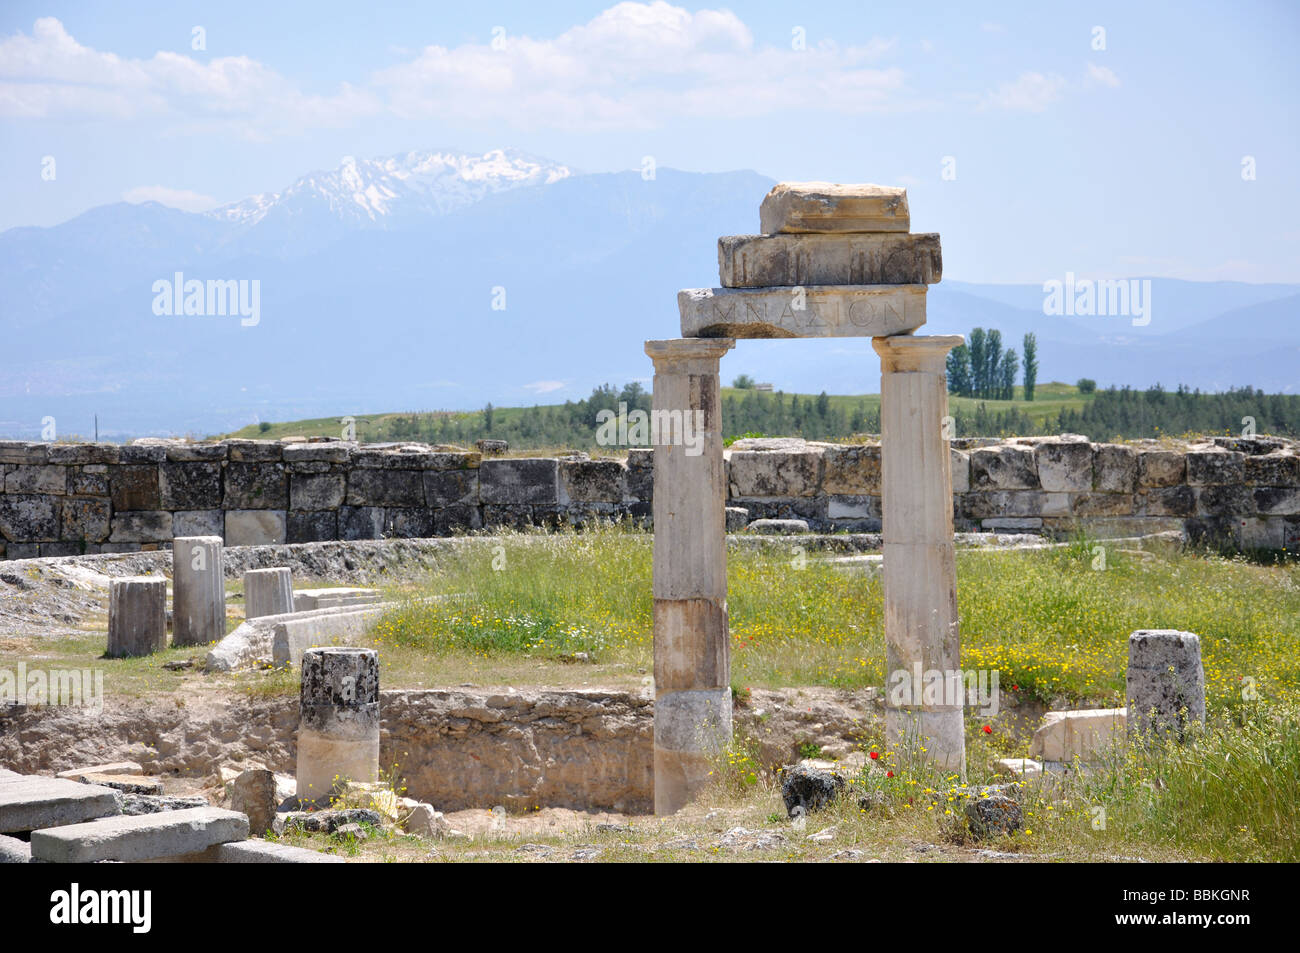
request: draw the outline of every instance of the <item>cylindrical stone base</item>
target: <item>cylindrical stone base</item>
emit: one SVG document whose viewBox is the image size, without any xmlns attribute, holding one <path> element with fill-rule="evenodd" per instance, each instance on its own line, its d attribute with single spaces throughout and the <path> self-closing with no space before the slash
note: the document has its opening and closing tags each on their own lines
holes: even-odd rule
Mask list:
<svg viewBox="0 0 1300 953">
<path fill-rule="evenodd" d="M 218 536 L 176 537 L 173 544 L 173 646 L 202 645 L 218 641 L 225 636 L 225 594 L 222 538 Z"/>
<path fill-rule="evenodd" d="M 659 694 L 655 701 L 654 738 L 655 813 L 661 815 L 674 813 L 686 805 L 699 790 L 707 784 L 718 757 L 724 753 L 732 737 L 732 699 L 730 687 L 718 689 L 688 690 Z"/>
<path fill-rule="evenodd" d="M 380 728 L 378 696 L 378 655 L 374 650 L 344 647 L 308 648 L 302 660 L 301 717 L 297 740 L 297 796 L 301 802 L 323 802 L 342 781 L 374 782 L 378 780 Z"/>
<path fill-rule="evenodd" d="M 166 648 L 166 579 L 151 577 L 128 577 L 110 580 L 108 632 L 106 656 L 111 657 L 143 656 Z"/>
<path fill-rule="evenodd" d="M 1199 637 L 1192 633 L 1170 630 L 1139 630 L 1131 634 L 1129 640 L 1129 658 L 1126 683 L 1128 733 L 1133 736 L 1174 732 L 1180 740 L 1192 722 L 1204 722 L 1206 713 L 1204 677 Z"/>
<path fill-rule="evenodd" d="M 904 757 L 919 756 L 939 769 L 962 774 L 965 768 L 964 717 L 962 709 L 924 709 L 886 708 L 886 741 L 891 750 L 903 753 Z"/>
<path fill-rule="evenodd" d="M 265 616 L 283 614 L 293 612 L 293 594 L 290 568 L 269 568 L 246 571 L 244 578 L 245 619 L 250 619 Z"/>
</svg>

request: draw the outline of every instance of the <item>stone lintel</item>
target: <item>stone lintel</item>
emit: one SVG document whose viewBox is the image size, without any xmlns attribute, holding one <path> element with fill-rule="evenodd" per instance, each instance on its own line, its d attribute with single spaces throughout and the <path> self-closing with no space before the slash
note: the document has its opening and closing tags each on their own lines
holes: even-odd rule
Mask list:
<svg viewBox="0 0 1300 953">
<path fill-rule="evenodd" d="M 733 288 L 685 289 L 677 293 L 682 333 L 687 338 L 741 338 L 868 337 L 909 334 L 926 321 L 926 285 L 879 285 L 819 285 L 745 289 Z"/>
</svg>

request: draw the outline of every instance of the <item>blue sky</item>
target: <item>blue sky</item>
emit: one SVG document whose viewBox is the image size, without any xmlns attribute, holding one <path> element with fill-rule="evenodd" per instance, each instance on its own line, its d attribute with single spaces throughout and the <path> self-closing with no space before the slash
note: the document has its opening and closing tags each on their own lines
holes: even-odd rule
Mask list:
<svg viewBox="0 0 1300 953">
<path fill-rule="evenodd" d="M 637 169 L 648 154 L 661 166 L 697 171 L 752 169 L 776 178 L 907 185 L 915 230 L 943 234 L 946 278 L 986 282 L 1036 282 L 1065 275 L 1149 275 L 1209 280 L 1300 281 L 1300 126 L 1295 98 L 1300 87 L 1300 3 L 886 4 L 451 3 L 18 3 L 0 9 L 0 228 L 59 223 L 99 204 L 153 198 L 194 211 L 283 187 L 310 170 L 337 167 L 344 155 L 377 156 L 414 149 L 515 147 L 591 172 Z M 41 177 L 46 156 L 56 160 L 53 180 Z M 1253 159 L 1255 179 L 1242 178 L 1245 157 Z M 205 50 L 193 49 L 196 26 L 202 28 Z"/>
</svg>

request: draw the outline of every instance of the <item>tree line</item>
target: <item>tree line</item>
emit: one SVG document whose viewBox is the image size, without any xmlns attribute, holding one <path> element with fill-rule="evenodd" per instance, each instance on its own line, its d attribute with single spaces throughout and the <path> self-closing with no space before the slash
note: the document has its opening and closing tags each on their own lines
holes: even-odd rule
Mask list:
<svg viewBox="0 0 1300 953">
<path fill-rule="evenodd" d="M 1014 348 L 1003 349 L 1002 336 L 1000 330 L 976 327 L 971 331 L 969 343 L 954 347 L 947 357 L 947 375 L 949 392 L 958 396 L 1002 400 L 1014 400 L 1016 379 L 1021 366 L 1020 358 Z M 1022 342 L 1024 353 L 1023 378 L 1024 397 L 1025 401 L 1033 401 L 1038 370 L 1036 337 L 1028 332 Z"/>
</svg>

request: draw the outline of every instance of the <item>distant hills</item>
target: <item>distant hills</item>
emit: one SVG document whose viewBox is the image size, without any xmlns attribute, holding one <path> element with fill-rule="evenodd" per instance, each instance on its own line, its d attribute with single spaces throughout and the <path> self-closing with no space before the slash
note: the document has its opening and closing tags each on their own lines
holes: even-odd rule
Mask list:
<svg viewBox="0 0 1300 953">
<path fill-rule="evenodd" d="M 209 213 L 185 213 L 153 203 L 102 206 L 52 228 L 14 228 L 0 234 L 0 437 L 37 436 L 43 416 L 55 416 L 60 434 L 89 436 L 98 412 L 102 437 L 230 431 L 254 422 L 391 410 L 476 409 L 488 402 L 513 406 L 584 398 L 595 384 L 650 378 L 644 340 L 677 336 L 676 290 L 717 284 L 716 237 L 757 231 L 757 205 L 773 181 L 752 172 L 701 174 L 662 169 L 648 181 L 640 173 L 580 174 L 558 163 L 505 150 L 476 156 L 443 151 L 355 161 Z M 1218 388 L 1246 385 L 1294 394 L 1300 386 L 1300 286 L 1152 280 L 1152 321 L 1134 328 L 1127 317 L 1047 317 L 1040 285 L 977 285 L 948 280 L 930 289 L 928 333 L 967 333 L 974 325 L 1000 328 L 1006 345 L 1018 348 L 1026 330 L 1039 337 L 1040 380 L 1094 378 L 1100 383 Z M 743 341 L 725 360 L 725 379 L 743 372 L 792 392 L 866 393 L 878 390 L 878 360 L 865 338 L 810 341 Z M 260 314 L 256 326 L 242 326 L 237 315 L 155 315 L 155 284 L 179 274 L 183 280 L 258 281 Z"/>
</svg>

